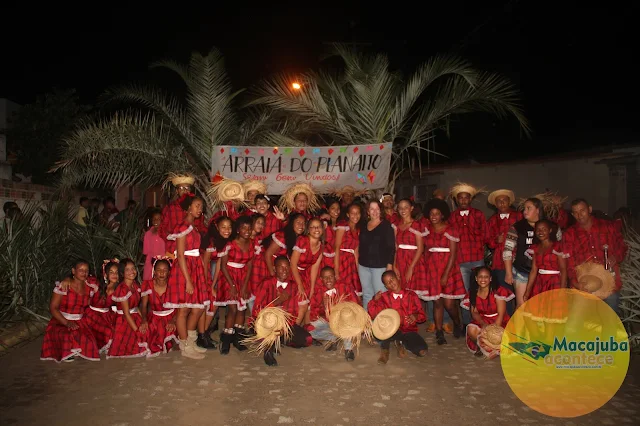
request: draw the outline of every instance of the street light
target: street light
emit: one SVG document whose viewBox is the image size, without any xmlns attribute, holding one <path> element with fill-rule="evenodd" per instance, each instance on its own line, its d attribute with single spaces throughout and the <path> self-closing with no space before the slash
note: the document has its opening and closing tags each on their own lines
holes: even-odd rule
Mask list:
<svg viewBox="0 0 640 426">
<path fill-rule="evenodd" d="M 297 82 L 293 82 L 292 84 L 292 88 L 295 90 L 300 90 L 301 88 L 301 84 Z"/>
</svg>

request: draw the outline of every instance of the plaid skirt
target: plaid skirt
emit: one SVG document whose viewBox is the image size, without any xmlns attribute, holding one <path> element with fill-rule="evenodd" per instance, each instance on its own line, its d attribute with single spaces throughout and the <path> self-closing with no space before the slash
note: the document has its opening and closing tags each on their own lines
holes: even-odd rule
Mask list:
<svg viewBox="0 0 640 426">
<path fill-rule="evenodd" d="M 149 349 L 152 355 L 163 353 L 167 353 L 173 346 L 179 343 L 175 333 L 177 331 L 168 332 L 166 327 L 176 314 L 175 309 L 174 312 L 168 315 L 163 316 L 154 314 L 153 312 L 150 313 L 148 322 L 149 328 L 147 341 L 149 345 Z"/>
<path fill-rule="evenodd" d="M 203 262 L 199 256 L 185 256 L 188 271 L 195 291 L 191 294 L 186 293 L 186 280 L 177 261 L 171 269 L 170 276 L 168 281 L 167 298 L 164 304 L 164 308 L 168 309 L 173 308 L 189 308 L 204 309 L 205 305 L 208 305 L 212 295 L 205 280 Z"/>
<path fill-rule="evenodd" d="M 270 274 L 267 268 L 266 262 L 264 254 L 260 254 L 253 259 L 253 263 L 252 272 L 248 285 L 249 289 L 249 293 L 254 296 L 258 294 L 259 289 L 264 279 L 270 276 Z"/>
<path fill-rule="evenodd" d="M 432 297 L 428 300 L 434 300 L 440 297 L 451 299 L 463 299 L 466 295 L 466 291 L 459 266 L 456 262 L 451 269 L 446 285 L 442 288 L 440 281 L 446 267 L 448 260 L 449 253 L 430 252 L 427 256 L 426 268 L 427 284 L 427 288 Z M 439 297 L 434 296 L 439 295 Z"/>
<path fill-rule="evenodd" d="M 149 334 L 148 330 L 144 335 L 139 331 L 134 331 L 130 326 L 123 314 L 117 314 L 114 330 L 112 343 L 107 351 L 107 359 L 112 358 L 129 358 L 142 357 L 150 355 L 149 345 L 147 341 Z M 137 327 L 142 323 L 142 319 L 139 313 L 130 313 Z"/>
<path fill-rule="evenodd" d="M 352 288 L 358 295 L 362 295 L 362 288 L 358 272 L 358 266 L 356 263 L 355 255 L 353 253 L 347 252 L 341 250 L 339 257 L 339 280 Z"/>
<path fill-rule="evenodd" d="M 408 268 L 412 262 L 416 252 L 416 250 L 406 249 L 398 249 L 396 256 L 397 267 L 400 273 L 400 278 L 403 288 L 414 291 L 419 297 L 432 295 L 428 290 L 431 290 L 427 282 L 427 274 L 424 256 L 421 256 L 414 268 L 412 276 L 409 281 L 406 280 L 405 275 Z"/>
<path fill-rule="evenodd" d="M 75 330 L 71 330 L 57 321 L 54 317 L 49 322 L 45 332 L 41 352 L 41 360 L 52 360 L 60 362 L 70 358 L 76 356 L 93 361 L 100 361 L 99 349 L 95 339 L 91 331 L 84 320 L 75 321 L 79 328 Z"/>
<path fill-rule="evenodd" d="M 87 324 L 95 338 L 97 344 L 100 352 L 106 351 L 111 343 L 114 326 L 115 326 L 116 314 L 109 308 L 107 312 L 100 312 L 90 308 L 87 308 L 83 317 L 83 321 Z M 108 309 L 106 308 L 97 308 L 100 309 Z"/>
<path fill-rule="evenodd" d="M 221 272 L 218 282 L 217 296 L 215 304 L 217 306 L 238 305 L 238 310 L 242 310 L 246 309 L 246 302 L 242 299 L 241 288 L 247 272 L 247 268 L 246 266 L 238 268 L 230 266 L 228 263 L 227 268 L 229 274 L 235 283 L 237 292 L 235 299 L 231 295 L 231 286 L 224 275 Z"/>
</svg>

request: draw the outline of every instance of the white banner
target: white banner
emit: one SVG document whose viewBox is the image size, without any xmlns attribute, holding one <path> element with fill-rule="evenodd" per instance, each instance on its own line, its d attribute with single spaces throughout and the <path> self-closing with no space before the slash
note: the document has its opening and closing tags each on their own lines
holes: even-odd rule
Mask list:
<svg viewBox="0 0 640 426">
<path fill-rule="evenodd" d="M 329 193 L 346 185 L 350 185 L 359 190 L 384 188 L 388 184 L 392 150 L 392 143 L 385 144 L 314 147 L 270 147 L 248 146 L 218 146 L 212 161 L 212 176 L 218 173 L 224 177 L 239 181 L 250 179 L 258 180 L 268 185 L 268 194 L 281 194 L 293 183 L 309 183 L 320 193 Z"/>
</svg>

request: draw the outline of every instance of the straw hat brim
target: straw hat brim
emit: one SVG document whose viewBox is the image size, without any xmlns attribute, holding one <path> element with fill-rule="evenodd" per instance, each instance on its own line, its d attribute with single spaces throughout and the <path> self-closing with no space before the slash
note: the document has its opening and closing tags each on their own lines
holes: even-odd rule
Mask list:
<svg viewBox="0 0 640 426">
<path fill-rule="evenodd" d="M 451 188 L 450 195 L 453 199 L 456 199 L 458 194 L 463 193 L 469 193 L 472 199 L 473 198 L 484 191 L 473 186 L 469 184 L 460 182 L 455 185 Z"/>
<path fill-rule="evenodd" d="M 243 181 L 243 186 L 245 195 L 246 195 L 251 191 L 256 191 L 260 194 L 266 194 L 267 192 L 267 185 L 262 182 L 255 180 L 248 180 L 244 182 Z"/>
<path fill-rule="evenodd" d="M 492 349 L 497 350 L 501 348 L 502 336 L 504 332 L 504 328 L 495 324 L 490 324 L 482 330 L 481 335 L 484 344 Z"/>
<path fill-rule="evenodd" d="M 552 192 L 547 192 L 543 193 L 537 194 L 529 198 L 536 198 L 541 200 L 543 208 L 545 215 L 549 218 L 556 218 L 562 206 L 567 199 L 567 197 L 562 198 L 558 198 L 557 194 Z M 518 207 L 519 210 L 524 210 L 524 205 L 527 199 L 525 198 L 521 198 Z"/>
<path fill-rule="evenodd" d="M 509 205 L 513 204 L 516 200 L 514 192 L 510 190 L 504 189 L 500 189 L 490 193 L 488 197 L 488 202 L 492 205 L 496 206 L 496 200 L 498 197 L 505 196 L 509 199 Z"/>
<path fill-rule="evenodd" d="M 352 186 L 348 185 L 346 185 L 341 188 L 334 191 L 333 194 L 338 197 L 341 198 L 345 195 L 343 194 L 351 193 L 356 197 L 360 196 L 366 193 L 368 191 L 364 190 L 358 190 Z"/>
<path fill-rule="evenodd" d="M 240 202 L 244 202 L 245 198 L 245 192 L 242 184 L 233 180 L 224 178 L 219 183 L 212 185 L 209 191 L 209 195 L 215 200 L 222 203 L 230 201 Z"/>
<path fill-rule="evenodd" d="M 387 340 L 395 334 L 400 327 L 401 321 L 399 313 L 394 309 L 389 308 L 381 311 L 374 319 L 372 325 L 373 336 L 380 340 Z"/>
<path fill-rule="evenodd" d="M 359 304 L 352 302 L 342 302 L 330 307 L 329 324 L 331 330 L 335 336 L 341 339 L 349 339 L 357 337 L 367 330 L 371 330 L 371 319 L 367 312 Z M 352 315 L 346 323 L 345 316 L 346 311 L 350 311 Z"/>
<path fill-rule="evenodd" d="M 286 343 L 291 337 L 291 330 L 290 321 L 293 316 L 279 307 L 266 307 L 260 311 L 253 324 L 255 335 L 243 340 L 242 343 L 251 347 L 251 352 L 262 353 L 275 344 L 277 349 L 283 336 Z"/>
<path fill-rule="evenodd" d="M 163 188 L 166 188 L 169 183 L 175 187 L 182 185 L 188 185 L 193 186 L 195 183 L 195 178 L 191 175 L 183 173 L 169 173 L 165 181 L 164 180 Z"/>
<path fill-rule="evenodd" d="M 308 199 L 308 210 L 313 211 L 318 210 L 320 206 L 318 200 L 316 193 L 310 185 L 305 183 L 296 183 L 289 187 L 280 198 L 279 203 L 279 208 L 287 213 L 293 211 L 295 208 L 295 198 L 298 194 L 302 193 L 306 195 Z"/>
<path fill-rule="evenodd" d="M 591 294 L 601 299 L 605 299 L 613 293 L 615 289 L 615 278 L 610 272 L 605 269 L 603 265 L 591 262 L 587 262 L 576 267 L 576 271 L 577 281 L 580 283 L 591 281 L 592 282 L 598 282 L 602 284 L 596 290 L 591 292 Z M 589 292 L 587 288 L 581 288 L 582 291 Z"/>
</svg>

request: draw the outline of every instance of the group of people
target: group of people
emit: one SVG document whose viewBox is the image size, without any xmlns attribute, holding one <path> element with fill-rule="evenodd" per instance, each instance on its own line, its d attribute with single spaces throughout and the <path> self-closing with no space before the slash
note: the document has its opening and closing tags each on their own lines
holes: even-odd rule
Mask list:
<svg viewBox="0 0 640 426">
<path fill-rule="evenodd" d="M 256 181 L 237 182 L 227 179 L 217 180 L 206 193 L 219 207 L 206 225 L 204 218 L 205 200 L 194 192 L 194 178 L 185 174 L 170 177 L 177 197 L 149 221 L 155 237 L 164 243 L 165 255 L 148 256 L 144 280 L 140 286 L 133 260 L 106 260 L 101 276 L 91 278 L 87 261 L 75 261 L 70 276 L 55 286 L 50 307 L 52 318 L 46 330 L 41 358 L 67 362 L 79 357 L 97 361 L 103 351 L 107 358 L 155 356 L 177 346 L 185 358 L 202 359 L 211 348 L 228 355 L 232 346 L 241 352 L 251 346 L 262 352 L 266 365 L 275 365 L 280 343 L 297 348 L 323 344 L 327 350 L 343 349 L 346 361 L 353 361 L 360 336 L 369 337 L 373 320 L 373 334 L 380 342 L 379 364 L 387 364 L 392 341 L 400 358 L 408 352 L 425 357 L 428 345 L 418 333 L 418 325 L 427 321 L 427 309 L 437 345 L 447 344 L 445 333 L 450 330 L 454 338 L 466 337 L 468 348 L 478 356 L 490 358 L 500 355 L 499 330 L 525 301 L 550 290 L 571 287 L 597 295 L 618 311 L 620 284 L 619 262 L 627 255 L 619 223 L 594 217 L 589 203 L 582 198 L 570 202 L 574 224 L 570 225 L 560 198 L 549 193 L 523 200 L 517 210 L 514 192 L 504 189 L 493 191 L 487 199 L 497 210 L 489 219 L 471 204 L 480 191 L 472 185 L 457 183 L 446 196 L 439 192 L 421 208 L 408 198 L 396 201 L 388 192 L 378 199 L 361 200 L 355 188 L 347 187 L 322 200 L 308 184 L 293 184 L 274 206 L 263 183 Z M 557 311 L 542 308 L 529 313 L 535 321 L 562 321 Z M 269 337 L 264 333 L 275 309 L 283 313 L 287 327 L 272 325 Z M 226 307 L 219 343 L 212 339 L 221 307 Z M 388 323 L 386 311 L 397 311 L 395 325 Z M 485 258 L 485 246 L 494 252 L 489 266 Z M 345 338 L 343 327 L 357 331 Z M 452 324 L 447 331 L 445 312 Z M 446 199 L 455 204 L 452 212 Z M 379 330 L 393 326 L 389 333 Z"/>
</svg>

